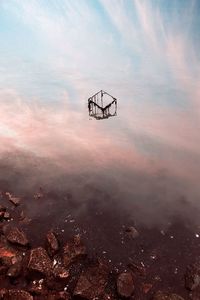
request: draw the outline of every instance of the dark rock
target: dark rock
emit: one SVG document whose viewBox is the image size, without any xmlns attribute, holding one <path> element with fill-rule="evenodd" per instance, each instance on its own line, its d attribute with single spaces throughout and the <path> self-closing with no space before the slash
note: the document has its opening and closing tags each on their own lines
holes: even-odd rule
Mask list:
<svg viewBox="0 0 200 300">
<path fill-rule="evenodd" d="M 67 270 L 61 265 L 57 265 L 53 268 L 52 273 L 46 280 L 46 284 L 49 290 L 53 290 L 58 291 L 64 290 L 69 280 L 69 274 L 68 270 Z"/>
<path fill-rule="evenodd" d="M 145 266 L 141 264 L 133 262 L 132 260 L 128 265 L 129 269 L 135 274 L 141 276 L 145 277 L 147 272 Z"/>
<path fill-rule="evenodd" d="M 39 279 L 41 280 L 35 280 L 31 281 L 28 288 L 29 292 L 35 295 L 46 295 L 48 292 L 45 285 L 44 279 Z"/>
<path fill-rule="evenodd" d="M 148 292 L 152 289 L 153 285 L 149 283 L 143 283 L 141 289 L 142 287 L 142 292 L 145 294 L 150 293 Z"/>
<path fill-rule="evenodd" d="M 66 292 L 51 292 L 53 293 L 49 293 L 46 299 L 47 300 L 68 300 L 70 299 L 70 295 Z"/>
<path fill-rule="evenodd" d="M 0 212 L 5 212 L 6 211 L 6 207 L 5 207 L 1 205 L 0 206 Z"/>
<path fill-rule="evenodd" d="M 8 200 L 13 204 L 16 206 L 20 205 L 20 198 L 18 197 L 14 197 L 11 193 L 7 192 L 6 191 L 5 195 Z"/>
<path fill-rule="evenodd" d="M 131 296 L 134 290 L 134 284 L 132 274 L 129 272 L 124 272 L 119 275 L 117 279 L 117 291 L 119 295 L 119 296 L 127 298 Z"/>
<path fill-rule="evenodd" d="M 63 262 L 65 267 L 67 267 L 72 263 L 76 261 L 77 259 L 82 258 L 86 256 L 86 248 L 82 243 L 78 234 L 77 236 L 75 236 L 73 241 L 67 243 L 63 248 Z"/>
<path fill-rule="evenodd" d="M 22 263 L 20 262 L 18 262 L 14 264 L 8 269 L 7 274 L 8 277 L 14 278 L 18 277 L 21 273 L 22 269 Z"/>
<path fill-rule="evenodd" d="M 47 250 L 50 256 L 52 256 L 56 254 L 58 252 L 59 248 L 59 243 L 55 235 L 52 231 L 49 231 L 47 234 L 46 238 L 46 242 Z"/>
<path fill-rule="evenodd" d="M 106 268 L 102 265 L 99 266 L 95 266 L 89 267 L 86 271 L 82 273 L 78 281 L 74 291 L 74 296 L 76 296 L 89 300 L 95 299 L 96 297 L 100 297 L 101 300 L 104 294 L 108 279 L 108 269 Z"/>
<path fill-rule="evenodd" d="M 182 297 L 176 294 L 171 293 L 173 294 L 162 292 L 163 291 L 159 291 L 153 296 L 153 300 L 185 300 Z"/>
<path fill-rule="evenodd" d="M 195 263 L 193 264 L 188 266 L 186 270 L 185 279 L 185 287 L 191 291 L 197 288 L 200 284 L 200 263 Z"/>
<path fill-rule="evenodd" d="M 4 218 L 5 220 L 9 220 L 11 217 L 10 218 L 10 213 L 6 211 L 5 213 L 4 211 Z"/>
<path fill-rule="evenodd" d="M 33 297 L 27 292 L 23 290 L 11 290 L 3 289 L 1 290 L 0 291 L 0 299 L 7 300 L 33 300 Z"/>
<path fill-rule="evenodd" d="M 19 253 L 14 249 L 5 245 L 6 246 L 1 246 L 0 249 L 0 260 L 1 264 L 2 264 L 9 267 L 11 266 L 19 260 Z"/>
<path fill-rule="evenodd" d="M 129 228 L 128 226 L 125 230 L 126 235 L 130 238 L 133 239 L 137 238 L 139 236 L 139 232 L 137 231 L 135 227 L 131 226 Z"/>
<path fill-rule="evenodd" d="M 102 300 L 112 300 L 116 299 L 114 295 L 107 293 L 105 293 L 102 298 Z"/>
<path fill-rule="evenodd" d="M 4 211 L 0 211 L 0 220 L 1 222 L 4 218 Z"/>
<path fill-rule="evenodd" d="M 31 274 L 38 274 L 46 276 L 46 277 L 50 275 L 52 270 L 52 264 L 51 260 L 48 255 L 45 249 L 41 247 L 30 250 L 30 254 L 28 260 L 27 269 L 30 275 Z"/>
<path fill-rule="evenodd" d="M 22 246 L 27 246 L 28 244 L 29 243 L 27 238 L 24 232 L 18 228 L 16 227 L 13 227 L 9 228 L 6 232 L 6 237 L 9 242 L 15 244 Z"/>
<path fill-rule="evenodd" d="M 63 266 L 57 265 L 53 268 L 52 273 L 55 279 L 62 280 L 66 280 L 69 276 L 69 271 L 64 268 Z"/>
</svg>

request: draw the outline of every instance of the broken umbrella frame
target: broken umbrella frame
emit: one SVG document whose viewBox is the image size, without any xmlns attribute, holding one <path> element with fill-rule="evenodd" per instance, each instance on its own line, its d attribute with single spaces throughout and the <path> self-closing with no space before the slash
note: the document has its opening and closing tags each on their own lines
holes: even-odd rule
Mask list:
<svg viewBox="0 0 200 300">
<path fill-rule="evenodd" d="M 116 116 L 117 114 L 117 99 L 108 93 L 102 90 L 101 90 L 88 99 L 88 106 L 89 116 L 93 117 L 98 120 L 105 119 L 110 118 L 108 117 Z M 103 96 L 105 95 L 109 96 L 112 100 L 111 101 L 108 105 L 104 106 L 104 101 Z M 114 109 L 112 113 L 110 110 L 112 108 L 113 108 L 114 106 Z"/>
</svg>

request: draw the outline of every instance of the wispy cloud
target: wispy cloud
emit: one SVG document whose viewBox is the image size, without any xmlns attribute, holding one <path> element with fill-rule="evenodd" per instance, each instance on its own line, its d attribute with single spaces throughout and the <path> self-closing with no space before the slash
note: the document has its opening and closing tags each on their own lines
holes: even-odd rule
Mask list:
<svg viewBox="0 0 200 300">
<path fill-rule="evenodd" d="M 158 144 L 168 146 L 172 154 L 169 160 L 172 168 L 179 170 L 175 167 L 178 161 L 180 167 L 184 159 L 179 158 L 177 153 L 182 152 L 188 157 L 195 156 L 200 152 L 198 132 L 200 128 L 199 119 L 200 108 L 199 104 L 200 88 L 200 58 L 198 52 L 198 41 L 193 38 L 198 28 L 194 26 L 195 12 L 198 6 L 198 1 L 185 1 L 182 6 L 177 0 L 170 6 L 164 1 L 145 1 L 141 0 L 125 1 L 102 0 L 98 1 L 23 1 L 19 0 L 7 1 L 3 0 L 0 4 L 4 17 L 0 23 L 3 32 L 9 24 L 10 44 L 3 43 L 3 54 L 0 59 L 3 65 L 0 75 L 1 98 L 3 101 L 0 108 L 1 124 L 1 134 L 4 135 L 5 148 L 10 146 L 23 147 L 44 155 L 61 156 L 68 151 L 75 157 L 79 149 L 86 157 L 93 148 L 93 153 L 108 163 L 114 160 L 129 164 L 133 162 L 148 167 L 149 163 L 146 155 L 133 144 L 136 135 L 146 135 Z M 88 125 L 80 110 L 75 110 L 73 104 L 77 103 L 83 110 L 87 97 L 100 88 L 106 89 L 120 99 L 119 121 L 121 130 L 121 140 L 117 141 L 98 124 Z M 44 103 L 52 102 L 63 103 L 66 99 L 66 94 L 68 106 L 65 113 L 58 109 L 59 113 L 51 112 L 51 106 L 39 109 L 36 103 L 41 97 Z M 18 38 L 14 50 L 12 41 L 17 31 Z M 159 166 L 166 164 L 161 157 L 156 157 Z M 30 36 L 32 51 L 25 42 L 29 34 Z M 49 138 L 53 132 L 57 139 L 56 144 Z M 18 106 L 19 114 L 15 115 L 14 111 Z M 103 157 L 101 153 L 114 153 Z M 132 137 L 130 150 L 129 137 Z M 66 147 L 70 141 L 71 148 Z M 8 94 L 10 101 L 8 106 Z M 5 93 L 6 88 L 10 91 Z"/>
</svg>

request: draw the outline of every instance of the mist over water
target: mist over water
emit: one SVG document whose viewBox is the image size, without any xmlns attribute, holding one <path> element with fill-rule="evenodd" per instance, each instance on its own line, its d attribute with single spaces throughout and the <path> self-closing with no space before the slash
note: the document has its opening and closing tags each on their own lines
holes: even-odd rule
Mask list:
<svg viewBox="0 0 200 300">
<path fill-rule="evenodd" d="M 29 194 L 33 196 L 41 187 L 46 193 L 52 192 L 60 195 L 61 204 L 57 205 L 56 199 L 51 213 L 48 208 L 48 201 L 38 205 L 32 199 L 26 200 L 29 213 L 32 217 L 45 217 L 46 213 L 59 216 L 66 214 L 65 209 L 69 210 L 69 204 L 66 198 L 69 193 L 72 197 L 72 210 L 75 215 L 87 214 L 87 209 L 94 214 L 98 211 L 113 211 L 117 209 L 120 215 L 128 216 L 133 221 L 149 227 L 159 224 L 159 228 L 167 227 L 171 220 L 181 217 L 185 222 L 198 223 L 199 209 L 198 161 L 191 159 L 191 154 L 182 149 L 179 150 L 164 144 L 160 140 L 150 137 L 134 128 L 128 127 L 126 116 L 121 115 L 120 107 L 123 113 L 123 101 L 120 105 L 117 116 L 106 120 L 97 121 L 88 117 L 87 106 L 75 109 L 61 105 L 54 109 L 40 105 L 31 106 L 22 101 L 17 102 L 13 100 L 10 104 L 2 101 L 1 108 L 2 112 L 1 119 L 8 129 L 2 137 L 0 166 L 1 170 L 1 179 L 2 189 L 10 189 L 15 193 L 23 195 Z M 137 129 L 139 121 L 134 120 Z"/>
</svg>

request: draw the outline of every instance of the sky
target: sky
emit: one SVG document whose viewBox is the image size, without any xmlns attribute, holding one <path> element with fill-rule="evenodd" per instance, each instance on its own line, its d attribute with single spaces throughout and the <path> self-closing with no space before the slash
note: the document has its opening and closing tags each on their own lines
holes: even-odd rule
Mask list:
<svg viewBox="0 0 200 300">
<path fill-rule="evenodd" d="M 196 178 L 200 175 L 200 120 L 200 55 L 199 51 L 200 41 L 200 5 L 199 0 L 58 0 L 0 0 L 0 133 L 1 137 L 0 154 L 22 149 L 40 156 L 58 160 L 60 166 L 63 166 L 63 157 L 68 165 L 79 168 L 97 164 L 107 168 L 116 164 L 147 170 L 154 168 L 170 168 L 172 172 L 181 176 Z M 88 121 L 87 109 L 87 99 L 102 88 L 118 99 L 118 116 L 106 122 Z"/>
</svg>

